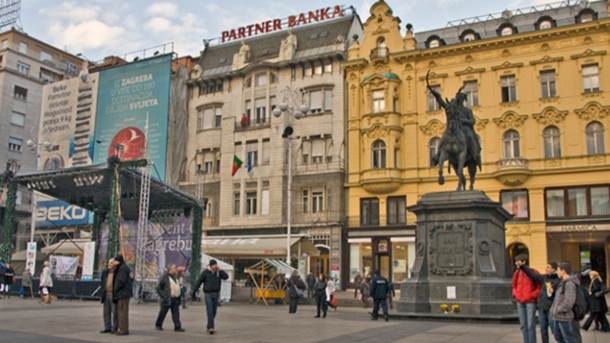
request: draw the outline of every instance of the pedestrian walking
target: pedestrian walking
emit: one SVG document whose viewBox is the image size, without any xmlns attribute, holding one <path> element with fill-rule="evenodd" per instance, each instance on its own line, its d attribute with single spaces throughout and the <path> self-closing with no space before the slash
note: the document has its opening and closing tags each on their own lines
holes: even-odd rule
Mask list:
<svg viewBox="0 0 610 343">
<path fill-rule="evenodd" d="M 6 271 L 6 267 L 4 261 L 0 259 L 0 300 L 2 297 L 3 292 L 4 294 L 4 286 L 5 288 L 4 282 L 4 278 Z"/>
<path fill-rule="evenodd" d="M 226 280 L 230 277 L 226 272 L 220 269 L 216 260 L 211 259 L 208 268 L 201 273 L 193 289 L 192 297 L 195 298 L 198 291 L 203 283 L 203 289 L 205 300 L 207 316 L 207 330 L 210 335 L 216 334 L 215 325 L 215 319 L 219 302 L 219 295 L 220 293 L 222 280 Z"/>
<path fill-rule="evenodd" d="M 178 273 L 177 268 L 174 264 L 167 266 L 167 271 L 161 278 L 157 286 L 157 290 L 160 300 L 160 309 L 155 324 L 155 328 L 161 332 L 163 329 L 163 323 L 168 311 L 171 310 L 172 318 L 174 325 L 174 331 L 179 332 L 183 332 L 185 331 L 181 324 L 180 319 L 181 288 L 178 279 Z"/>
<path fill-rule="evenodd" d="M 180 300 L 183 309 L 187 309 L 186 300 L 188 292 L 188 290 L 186 280 L 184 275 L 185 273 L 186 268 L 183 266 L 179 266 L 181 267 L 177 267 L 178 276 L 177 277 L 178 282 L 180 286 Z"/>
<path fill-rule="evenodd" d="M 113 300 L 116 305 L 117 321 L 117 326 L 116 335 L 129 335 L 129 303 L 130 299 L 133 295 L 133 277 L 130 269 L 125 262 L 123 256 L 120 254 L 114 257 L 115 263 L 115 270 L 113 280 Z"/>
<path fill-rule="evenodd" d="M 358 295 L 360 290 L 360 284 L 362 283 L 363 279 L 361 274 L 359 273 L 357 273 L 354 278 L 354 286 L 355 284 L 354 291 L 354 299 L 358 299 Z M 359 295 L 362 296 L 362 294 Z"/>
<path fill-rule="evenodd" d="M 294 270 L 292 274 L 288 281 L 288 287 L 289 309 L 289 313 L 293 314 L 297 312 L 298 302 L 303 297 L 306 286 L 305 284 L 299 275 L 298 271 Z"/>
<path fill-rule="evenodd" d="M 368 308 L 369 304 L 368 299 L 370 296 L 370 287 L 369 289 L 370 283 L 369 285 L 370 280 L 369 278 L 365 278 L 364 280 L 363 278 L 359 286 L 360 291 L 361 295 L 361 299 L 364 308 Z"/>
<path fill-rule="evenodd" d="M 610 325 L 606 316 L 608 308 L 605 296 L 608 291 L 600 275 L 597 271 L 593 270 L 589 272 L 590 279 L 590 283 L 588 291 L 588 299 L 590 314 L 584 325 L 582 327 L 583 330 L 588 331 L 593 322 L 595 330 L 610 332 Z"/>
<path fill-rule="evenodd" d="M 316 303 L 317 313 L 315 317 L 319 319 L 322 311 L 323 318 L 326 318 L 328 309 L 328 304 L 326 291 L 327 285 L 327 281 L 326 276 L 322 273 L 320 273 L 318 278 L 314 286 L 314 295 Z"/>
<path fill-rule="evenodd" d="M 33 299 L 32 280 L 32 275 L 29 269 L 27 268 L 23 271 L 22 276 L 21 283 L 22 287 L 21 294 L 22 294 L 22 298 L 25 298 L 29 293 L 29 297 Z"/>
<path fill-rule="evenodd" d="M 390 309 L 393 309 L 394 307 L 393 300 L 396 294 L 395 289 L 395 285 L 393 282 L 389 282 L 389 286 L 388 301 L 388 305 Z"/>
<path fill-rule="evenodd" d="M 101 301 L 103 309 L 103 319 L 104 329 L 99 333 L 115 333 L 117 329 L 117 307 L 113 300 L 113 288 L 114 276 L 117 263 L 114 258 L 108 259 L 107 268 L 103 270 L 101 274 L 100 287 Z"/>
<path fill-rule="evenodd" d="M 52 292 L 53 284 L 52 273 L 49 267 L 49 262 L 44 260 L 42 271 L 40 275 L 40 281 L 39 285 L 40 291 L 41 303 L 46 304 L 51 304 L 52 300 Z"/>
<path fill-rule="evenodd" d="M 541 291 L 541 284 L 529 276 L 525 271 L 526 267 L 534 274 L 538 274 L 538 272 L 528 267 L 527 262 L 528 256 L 524 254 L 516 256 L 515 261 L 516 269 L 512 278 L 512 295 L 517 304 L 517 310 L 522 334 L 524 343 L 536 343 L 536 324 L 535 319 L 536 303 Z"/>
<path fill-rule="evenodd" d="M 15 273 L 13 267 L 8 263 L 6 263 L 4 269 L 3 286 L 4 284 L 3 291 L 4 295 L 8 298 L 10 297 L 10 293 L 9 292 L 11 287 L 12 287 L 14 280 Z"/>
<path fill-rule="evenodd" d="M 553 334 L 557 342 L 562 343 L 574 343 L 578 342 L 574 329 L 575 318 L 573 309 L 576 302 L 577 293 L 580 282 L 577 277 L 570 276 L 571 272 L 571 265 L 566 262 L 559 262 L 557 272 L 560 280 L 550 312 L 553 323 Z"/>
<path fill-rule="evenodd" d="M 549 312 L 559 283 L 559 279 L 557 275 L 557 262 L 550 262 L 545 268 L 545 274 L 543 275 L 538 274 L 527 265 L 523 265 L 522 269 L 527 275 L 530 278 L 541 285 L 541 291 L 538 297 L 537 302 L 538 315 L 540 327 L 541 337 L 543 343 L 549 343 L 549 327 L 552 331 L 552 326 Z"/>
<path fill-rule="evenodd" d="M 309 273 L 306 278 L 307 285 L 307 289 L 308 299 L 313 299 L 314 295 L 314 290 L 316 282 L 316 277 L 312 274 L 314 273 Z"/>
<path fill-rule="evenodd" d="M 327 282 L 326 293 L 328 305 L 330 307 L 335 311 L 336 311 L 338 307 L 336 293 L 336 285 L 333 279 L 329 277 Z"/>
<path fill-rule="evenodd" d="M 370 283 L 370 294 L 374 302 L 372 316 L 372 320 L 377 320 L 379 316 L 379 310 L 381 306 L 381 310 L 382 309 L 385 321 L 389 320 L 388 306 L 387 301 L 388 294 L 391 292 L 389 281 L 385 277 L 381 276 L 379 271 L 376 270 L 372 279 Z"/>
</svg>

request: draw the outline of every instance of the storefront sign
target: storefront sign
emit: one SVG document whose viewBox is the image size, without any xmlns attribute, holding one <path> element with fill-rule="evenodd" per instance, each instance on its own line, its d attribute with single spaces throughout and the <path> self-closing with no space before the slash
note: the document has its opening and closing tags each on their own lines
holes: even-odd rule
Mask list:
<svg viewBox="0 0 610 343">
<path fill-rule="evenodd" d="M 89 224 L 91 222 L 92 214 L 88 211 L 82 208 L 72 205 L 61 200 L 45 200 L 41 201 L 37 201 L 36 208 L 36 227 L 47 227 L 70 226 Z"/>
<path fill-rule="evenodd" d="M 344 16 L 344 11 L 342 7 L 338 5 L 320 9 L 289 16 L 286 21 L 279 18 L 265 21 L 221 32 L 220 42 L 223 43 L 246 38 L 258 35 L 282 30 L 288 28 L 292 28 L 300 26 Z"/>
<path fill-rule="evenodd" d="M 573 225 L 547 226 L 547 232 L 554 233 L 576 233 L 593 232 L 606 231 L 610 231 L 610 225 L 606 224 L 575 224 Z"/>
</svg>

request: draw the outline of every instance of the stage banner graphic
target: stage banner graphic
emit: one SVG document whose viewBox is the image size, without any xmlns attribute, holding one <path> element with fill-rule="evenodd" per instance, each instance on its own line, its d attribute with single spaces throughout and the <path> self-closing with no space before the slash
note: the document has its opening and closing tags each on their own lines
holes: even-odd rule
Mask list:
<svg viewBox="0 0 610 343">
<path fill-rule="evenodd" d="M 146 158 L 154 164 L 153 176 L 165 180 L 168 131 L 169 105 L 171 69 L 171 54 L 150 58 L 105 70 L 100 72 L 95 131 L 96 146 L 94 150 L 94 163 L 103 163 L 111 156 L 117 156 L 122 160 L 136 160 Z"/>
</svg>

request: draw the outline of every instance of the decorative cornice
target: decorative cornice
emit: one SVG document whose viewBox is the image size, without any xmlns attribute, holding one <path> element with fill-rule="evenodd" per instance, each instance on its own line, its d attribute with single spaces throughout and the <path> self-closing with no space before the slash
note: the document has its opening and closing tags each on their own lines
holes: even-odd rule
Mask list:
<svg viewBox="0 0 610 343">
<path fill-rule="evenodd" d="M 428 136 L 439 136 L 444 132 L 445 128 L 445 124 L 440 121 L 441 120 L 435 119 L 431 119 L 426 125 L 422 125 L 419 127 L 422 132 L 423 133 Z"/>
<path fill-rule="evenodd" d="M 607 50 L 594 51 L 591 49 L 587 49 L 585 52 L 578 54 L 571 55 L 571 59 L 577 59 L 590 57 L 597 56 L 603 56 L 607 54 Z"/>
<path fill-rule="evenodd" d="M 461 76 L 465 75 L 478 73 L 482 73 L 486 71 L 486 68 L 482 67 L 483 68 L 474 68 L 470 66 L 469 66 L 463 70 L 459 71 L 456 71 L 455 74 L 457 76 Z"/>
<path fill-rule="evenodd" d="M 568 111 L 559 111 L 556 107 L 550 106 L 545 108 L 539 113 L 534 113 L 532 116 L 538 123 L 543 125 L 558 124 L 563 121 L 564 121 L 568 114 Z"/>
<path fill-rule="evenodd" d="M 494 71 L 506 69 L 515 68 L 519 68 L 523 66 L 524 64 L 521 62 L 515 63 L 511 63 L 507 61 L 503 63 L 504 64 L 493 66 L 492 65 L 491 70 Z"/>
<path fill-rule="evenodd" d="M 491 120 L 487 119 L 481 119 L 477 116 L 476 115 L 474 116 L 475 120 L 475 130 L 479 132 L 484 130 L 484 129 L 489 122 Z"/>
<path fill-rule="evenodd" d="M 508 111 L 504 113 L 504 114 L 497 118 L 494 118 L 493 121 L 495 124 L 501 128 L 507 129 L 508 128 L 517 128 L 521 126 L 527 119 L 529 115 L 520 115 L 512 111 Z"/>
<path fill-rule="evenodd" d="M 601 120 L 605 118 L 610 115 L 610 106 L 603 106 L 599 103 L 594 101 L 586 104 L 583 108 L 574 110 L 574 111 L 580 119 L 588 121 L 595 120 Z"/>
<path fill-rule="evenodd" d="M 429 76 L 430 81 L 431 80 L 436 79 L 441 79 L 446 78 L 448 77 L 448 73 L 439 73 L 431 72 Z M 418 79 L 421 81 L 425 81 L 426 80 L 426 76 L 422 76 Z"/>
<path fill-rule="evenodd" d="M 380 123 L 371 127 L 364 129 L 360 130 L 362 134 L 367 136 L 370 139 L 389 138 L 392 131 L 401 132 L 403 131 L 403 128 L 399 126 L 382 126 Z"/>
<path fill-rule="evenodd" d="M 536 65 L 540 64 L 549 63 L 560 62 L 564 60 L 564 57 L 560 56 L 556 57 L 551 57 L 547 55 L 546 55 L 540 59 L 536 60 L 533 60 L 528 63 L 531 65 Z"/>
</svg>

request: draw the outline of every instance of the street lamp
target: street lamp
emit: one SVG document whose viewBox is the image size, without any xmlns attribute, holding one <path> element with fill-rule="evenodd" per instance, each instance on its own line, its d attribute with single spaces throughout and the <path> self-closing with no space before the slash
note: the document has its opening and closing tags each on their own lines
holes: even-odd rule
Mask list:
<svg viewBox="0 0 610 343">
<path fill-rule="evenodd" d="M 280 94 L 282 101 L 279 106 L 272 111 L 272 115 L 278 118 L 285 114 L 288 116 L 287 124 L 282 134 L 282 138 L 286 140 L 288 149 L 287 166 L 287 238 L 286 246 L 287 247 L 286 263 L 291 266 L 291 230 L 292 208 L 292 154 L 291 141 L 294 130 L 291 124 L 291 118 L 300 119 L 304 117 L 309 110 L 309 106 L 303 103 L 303 94 L 299 91 L 287 87 L 280 91 Z"/>
</svg>

